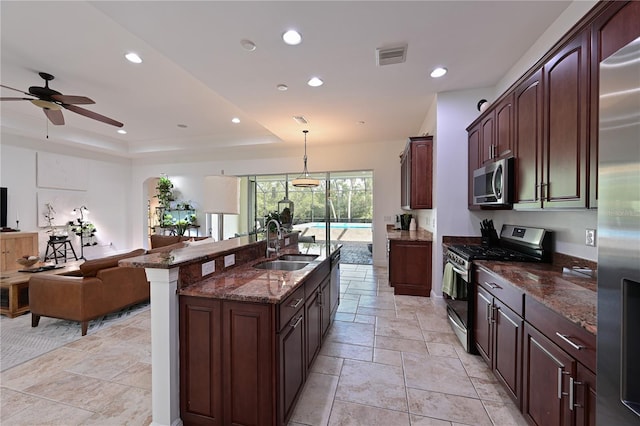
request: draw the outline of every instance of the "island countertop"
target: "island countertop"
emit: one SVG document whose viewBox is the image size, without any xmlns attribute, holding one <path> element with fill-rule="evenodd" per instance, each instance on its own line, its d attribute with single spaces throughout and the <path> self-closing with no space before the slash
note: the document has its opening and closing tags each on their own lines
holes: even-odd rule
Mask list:
<svg viewBox="0 0 640 426">
<path fill-rule="evenodd" d="M 313 254 L 319 256 L 301 269 L 293 271 L 257 269 L 253 266 L 268 260 L 275 260 L 275 255 L 268 259 L 263 255 L 242 262 L 230 268 L 218 271 L 207 277 L 196 279 L 185 279 L 186 285 L 180 285 L 178 291 L 179 295 L 260 303 L 279 303 L 295 290 L 332 254 L 341 248 L 342 244 L 298 243 L 281 249 L 279 254 Z M 168 252 L 162 252 L 125 259 L 118 263 L 122 266 L 127 266 L 157 269 L 166 269 L 180 267 L 186 271 L 192 266 L 213 260 L 259 244 L 264 244 L 264 240 L 257 240 L 253 237 L 241 237 L 230 240 L 175 249 Z"/>
<path fill-rule="evenodd" d="M 433 241 L 433 235 L 431 232 L 421 229 L 409 231 L 405 230 L 387 229 L 387 240 L 413 241 Z"/>
</svg>

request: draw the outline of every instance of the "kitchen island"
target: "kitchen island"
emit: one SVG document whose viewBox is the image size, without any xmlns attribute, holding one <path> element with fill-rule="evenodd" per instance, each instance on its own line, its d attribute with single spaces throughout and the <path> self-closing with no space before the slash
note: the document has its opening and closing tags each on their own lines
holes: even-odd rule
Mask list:
<svg viewBox="0 0 640 426">
<path fill-rule="evenodd" d="M 181 420 L 186 424 L 254 424 L 275 425 L 286 424 L 312 364 L 339 303 L 339 287 L 338 274 L 332 274 L 332 263 L 340 249 L 340 245 L 298 244 L 296 233 L 282 238 L 280 255 L 299 253 L 318 255 L 299 264 L 298 270 L 257 269 L 265 260 L 266 242 L 249 237 L 195 246 L 128 259 L 127 266 L 145 267 L 151 286 L 152 334 L 152 398 L 153 424 L 175 424 Z"/>
</svg>

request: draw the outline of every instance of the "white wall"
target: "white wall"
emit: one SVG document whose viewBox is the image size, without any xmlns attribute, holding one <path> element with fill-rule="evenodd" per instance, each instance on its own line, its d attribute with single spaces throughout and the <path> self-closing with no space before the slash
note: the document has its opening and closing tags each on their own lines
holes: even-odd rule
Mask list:
<svg viewBox="0 0 640 426">
<path fill-rule="evenodd" d="M 400 202 L 400 168 L 399 155 L 403 151 L 406 140 L 369 144 L 358 144 L 308 148 L 308 164 L 310 173 L 359 170 L 372 170 L 374 179 L 373 200 L 374 207 L 373 228 L 373 249 L 374 265 L 387 266 L 386 249 L 386 229 L 385 216 L 392 216 L 398 213 Z M 225 175 L 238 175 L 288 173 L 296 175 L 302 171 L 302 151 L 293 153 L 272 148 L 267 151 L 255 150 L 250 154 L 256 158 L 223 160 L 212 160 L 196 162 L 147 164 L 146 160 L 134 162 L 132 182 L 132 199 L 141 204 L 144 199 L 143 190 L 145 179 L 164 173 L 170 176 L 176 187 L 181 188 L 183 198 L 197 202 L 202 199 L 202 180 L 205 175 L 220 174 L 223 169 Z M 139 236 L 138 245 L 144 244 L 143 237 L 146 218 L 146 210 L 140 209 L 135 217 L 131 234 Z"/>
<path fill-rule="evenodd" d="M 131 166 L 129 160 L 90 154 L 93 158 L 89 158 L 84 154 L 53 144 L 3 133 L 0 148 L 0 186 L 8 187 L 8 226 L 15 227 L 15 215 L 19 211 L 20 229 L 26 232 L 39 232 L 39 255 L 44 256 L 48 235 L 45 228 L 38 228 L 36 172 L 36 153 L 45 151 L 59 153 L 89 163 L 88 191 L 83 192 L 87 201 L 86 205 L 91 212 L 88 218 L 97 228 L 96 238 L 99 245 L 85 248 L 85 257 L 93 258 L 131 248 L 129 231 L 133 213 L 128 197 L 131 178 Z M 72 235 L 71 239 L 78 256 L 80 256 L 80 243 L 78 237 Z"/>
</svg>

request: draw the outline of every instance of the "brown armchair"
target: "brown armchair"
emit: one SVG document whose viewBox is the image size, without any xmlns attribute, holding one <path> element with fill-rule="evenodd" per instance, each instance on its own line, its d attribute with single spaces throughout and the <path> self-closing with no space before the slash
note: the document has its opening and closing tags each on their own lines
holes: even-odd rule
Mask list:
<svg viewBox="0 0 640 426">
<path fill-rule="evenodd" d="M 29 283 L 29 300 L 32 317 L 32 327 L 37 327 L 42 316 L 57 318 L 81 322 L 82 336 L 86 335 L 89 321 L 149 299 L 150 291 L 144 268 L 118 267 L 118 260 L 145 254 L 145 249 L 139 249 L 128 253 L 105 258 L 87 261 L 80 266 L 81 277 L 77 276 L 58 276 L 52 275 L 31 277 Z"/>
</svg>

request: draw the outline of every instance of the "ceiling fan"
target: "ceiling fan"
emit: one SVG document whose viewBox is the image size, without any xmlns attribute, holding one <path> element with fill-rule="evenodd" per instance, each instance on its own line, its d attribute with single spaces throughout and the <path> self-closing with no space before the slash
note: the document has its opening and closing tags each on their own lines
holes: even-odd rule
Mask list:
<svg viewBox="0 0 640 426">
<path fill-rule="evenodd" d="M 96 104 L 93 100 L 87 97 L 83 96 L 64 95 L 57 91 L 49 88 L 49 81 L 53 80 L 55 76 L 43 72 L 39 72 L 40 77 L 45 80 L 45 87 L 30 86 L 27 92 L 1 84 L 0 86 L 4 88 L 20 92 L 34 98 L 20 97 L 0 97 L 0 101 L 17 101 L 26 100 L 43 109 L 44 113 L 51 123 L 55 125 L 61 125 L 65 124 L 64 118 L 61 109 L 63 108 L 95 120 L 118 127 L 123 127 L 123 123 L 102 115 L 78 106 L 84 104 Z"/>
</svg>

